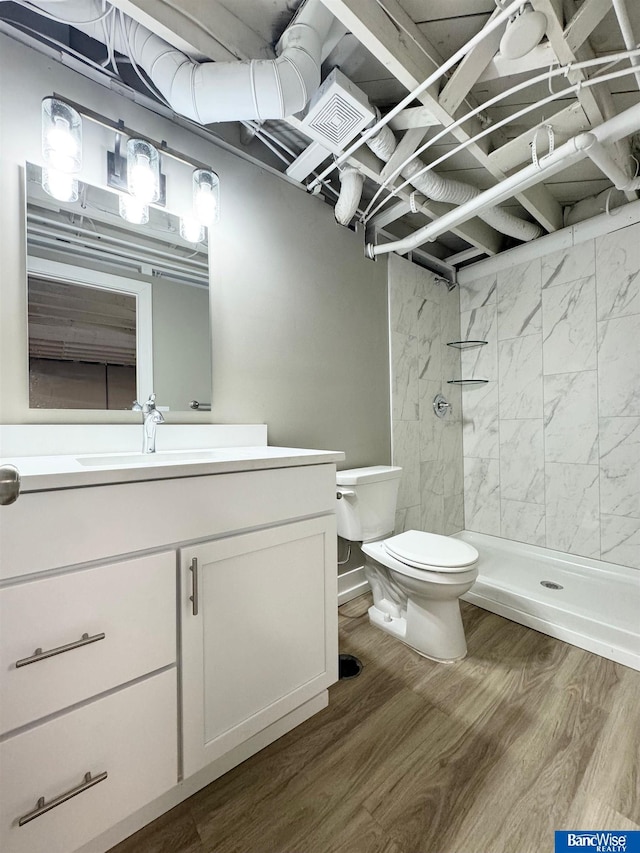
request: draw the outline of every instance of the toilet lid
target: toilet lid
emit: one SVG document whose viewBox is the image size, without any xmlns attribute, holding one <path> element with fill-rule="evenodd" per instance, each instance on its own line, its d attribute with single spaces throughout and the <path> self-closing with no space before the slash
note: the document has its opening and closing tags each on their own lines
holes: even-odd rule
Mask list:
<svg viewBox="0 0 640 853">
<path fill-rule="evenodd" d="M 448 572 L 463 571 L 478 560 L 479 555 L 476 549 L 468 543 L 446 536 L 419 531 L 411 530 L 385 540 L 384 544 L 387 551 L 397 559 L 406 564 L 419 568 L 435 567 L 437 571 Z"/>
</svg>

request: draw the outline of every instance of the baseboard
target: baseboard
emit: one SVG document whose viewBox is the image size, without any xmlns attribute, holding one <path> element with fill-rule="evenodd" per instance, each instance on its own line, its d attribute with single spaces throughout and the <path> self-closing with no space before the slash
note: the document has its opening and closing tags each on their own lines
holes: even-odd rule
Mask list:
<svg viewBox="0 0 640 853">
<path fill-rule="evenodd" d="M 341 605 L 368 592 L 370 588 L 364 574 L 364 567 L 361 566 L 338 575 L 338 605 Z"/>
</svg>

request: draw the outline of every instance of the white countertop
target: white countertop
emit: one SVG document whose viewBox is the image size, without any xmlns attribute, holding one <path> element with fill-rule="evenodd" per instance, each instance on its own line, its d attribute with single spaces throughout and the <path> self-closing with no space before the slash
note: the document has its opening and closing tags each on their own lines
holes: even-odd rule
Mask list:
<svg viewBox="0 0 640 853">
<path fill-rule="evenodd" d="M 148 480 L 180 478 L 245 471 L 341 462 L 344 458 L 344 452 L 265 446 L 228 447 L 170 450 L 144 456 L 139 453 L 117 453 L 8 457 L 0 459 L 0 465 L 13 464 L 21 474 L 21 493 Z"/>
</svg>

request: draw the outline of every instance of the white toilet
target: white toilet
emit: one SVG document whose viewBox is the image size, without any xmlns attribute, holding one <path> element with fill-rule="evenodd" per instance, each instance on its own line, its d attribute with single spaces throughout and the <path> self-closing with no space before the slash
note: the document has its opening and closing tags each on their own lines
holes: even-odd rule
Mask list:
<svg viewBox="0 0 640 853">
<path fill-rule="evenodd" d="M 402 468 L 390 466 L 373 466 L 337 472 L 337 497 L 336 510 L 338 535 L 350 541 L 361 542 L 365 558 L 365 575 L 371 587 L 374 604 L 368 609 L 370 622 L 410 646 L 421 655 L 436 661 L 451 662 L 465 657 L 467 649 L 458 598 L 469 590 L 477 577 L 478 552 L 470 544 L 445 536 L 412 530 L 393 536 L 397 495 Z"/>
</svg>

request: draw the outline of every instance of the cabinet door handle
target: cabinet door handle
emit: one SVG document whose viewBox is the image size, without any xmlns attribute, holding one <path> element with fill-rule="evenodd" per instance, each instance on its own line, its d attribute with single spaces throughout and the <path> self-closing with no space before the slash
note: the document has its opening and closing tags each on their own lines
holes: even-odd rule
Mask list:
<svg viewBox="0 0 640 853">
<path fill-rule="evenodd" d="M 22 826 L 46 813 L 54 808 L 103 781 L 107 779 L 108 775 L 106 771 L 93 776 L 90 771 L 85 774 L 83 782 L 79 785 L 68 791 L 54 798 L 47 803 L 44 797 L 40 797 L 34 810 L 24 815 L 18 819 L 18 825 Z"/>
<path fill-rule="evenodd" d="M 192 603 L 192 615 L 197 617 L 199 610 L 199 597 L 198 574 L 198 562 L 197 558 L 192 558 L 189 570 L 192 572 L 192 595 L 188 598 Z"/>
<path fill-rule="evenodd" d="M 41 648 L 37 648 L 32 656 L 16 661 L 15 666 L 17 668 L 32 664 L 92 643 L 105 639 L 105 633 L 101 633 L 91 636 L 87 633 L 84 633 L 81 639 L 46 651 Z"/>
</svg>

